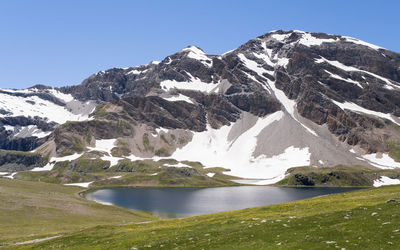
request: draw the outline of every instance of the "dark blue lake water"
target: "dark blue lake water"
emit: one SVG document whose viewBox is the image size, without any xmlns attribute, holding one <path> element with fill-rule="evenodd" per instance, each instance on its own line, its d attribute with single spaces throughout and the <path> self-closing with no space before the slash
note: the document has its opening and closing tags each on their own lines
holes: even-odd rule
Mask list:
<svg viewBox="0 0 400 250">
<path fill-rule="evenodd" d="M 237 186 L 233 187 L 201 188 L 115 188 L 99 190 L 87 194 L 85 198 L 103 203 L 119 206 L 130 209 L 147 211 L 156 216 L 167 218 L 184 217 L 233 210 L 248 208 L 265 205 L 274 204 L 309 198 L 317 196 L 350 191 L 358 189 L 356 188 L 294 188 L 263 186 Z"/>
</svg>

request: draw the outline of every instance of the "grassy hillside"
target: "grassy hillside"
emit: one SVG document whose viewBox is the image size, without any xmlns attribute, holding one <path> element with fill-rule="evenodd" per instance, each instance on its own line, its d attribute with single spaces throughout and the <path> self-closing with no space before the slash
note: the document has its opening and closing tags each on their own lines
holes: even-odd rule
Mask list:
<svg viewBox="0 0 400 250">
<path fill-rule="evenodd" d="M 389 152 L 390 157 L 392 157 L 395 161 L 400 162 L 400 141 L 398 140 L 391 140 L 393 141 L 388 141 L 387 144 Z"/>
<path fill-rule="evenodd" d="M 400 178 L 400 170 L 396 169 L 382 169 L 370 168 L 362 166 L 349 166 L 339 165 L 334 167 L 321 168 L 311 167 L 311 166 L 291 168 L 286 171 L 287 175 L 284 179 L 277 183 L 277 185 L 286 186 L 335 186 L 337 187 L 342 186 L 346 187 L 355 186 L 359 186 L 363 187 L 372 186 L 375 180 L 380 178 L 381 176 L 385 176 L 396 179 Z"/>
<path fill-rule="evenodd" d="M 31 245 L 24 245 L 25 249 L 45 249 L 49 248 L 74 249 L 142 249 L 146 248 L 183 249 L 337 249 L 398 249 L 400 245 L 400 216 L 398 212 L 400 208 L 400 186 L 388 186 L 380 188 L 365 189 L 358 191 L 318 197 L 306 200 L 242 210 L 187 218 L 155 221 L 147 224 L 116 226 L 99 226 L 81 231 L 55 239 Z"/>
<path fill-rule="evenodd" d="M 70 161 L 58 162 L 51 171 L 47 171 L 31 172 L 32 171 L 19 172 L 15 177 L 15 179 L 30 181 L 36 181 L 60 184 L 83 182 L 93 182 L 90 187 L 96 187 L 105 186 L 109 187 L 116 186 L 165 186 L 186 187 L 190 186 L 201 187 L 238 185 L 230 181 L 232 177 L 222 174 L 227 169 L 219 168 L 204 168 L 204 166 L 197 162 L 183 161 L 188 167 L 177 168 L 164 166 L 164 164 L 177 164 L 178 161 L 171 159 L 166 159 L 157 161 L 149 160 L 140 160 L 136 161 L 122 160 L 115 166 L 108 168 L 109 162 L 98 159 L 88 159 L 86 155 L 74 161 Z M 209 173 L 216 174 L 212 177 L 206 176 Z M 119 175 L 122 178 L 111 178 Z"/>
<path fill-rule="evenodd" d="M 39 182 L 30 182 L 0 178 L 0 245 L 6 245 L 12 242 L 16 242 L 56 235 L 63 234 L 99 225 L 115 225 L 147 221 L 157 219 L 145 213 L 141 212 L 135 212 L 111 206 L 105 206 L 89 201 L 77 194 L 84 189 L 77 187 L 70 187 Z"/>
<path fill-rule="evenodd" d="M 6 150 L 0 150 L 0 171 L 5 171 L 10 172 L 21 171 L 38 167 L 43 167 L 48 161 L 47 157 L 42 157 L 40 154 L 36 153 L 18 151 Z"/>
</svg>

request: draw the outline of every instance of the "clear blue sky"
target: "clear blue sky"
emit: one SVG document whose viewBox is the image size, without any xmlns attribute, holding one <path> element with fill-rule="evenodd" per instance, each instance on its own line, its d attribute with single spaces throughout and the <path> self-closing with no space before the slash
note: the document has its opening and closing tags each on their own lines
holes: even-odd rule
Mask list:
<svg viewBox="0 0 400 250">
<path fill-rule="evenodd" d="M 60 86 L 77 84 L 90 75 L 104 69 L 133 66 L 147 63 L 153 60 L 159 60 L 189 45 L 197 45 L 209 54 L 219 54 L 232 49 L 255 37 L 276 29 L 294 29 L 352 36 L 400 53 L 400 21 L 399 17 L 400 1 L 396 0 L 378 1 L 337 0 L 333 1 L 315 0 L 270 1 L 264 0 L 245 0 L 241 1 L 229 0 L 180 0 L 148 0 L 138 1 L 108 0 L 66 0 L 62 1 L 50 0 L 2 0 L 0 4 L 0 88 L 23 88 L 38 84 Z"/>
</svg>

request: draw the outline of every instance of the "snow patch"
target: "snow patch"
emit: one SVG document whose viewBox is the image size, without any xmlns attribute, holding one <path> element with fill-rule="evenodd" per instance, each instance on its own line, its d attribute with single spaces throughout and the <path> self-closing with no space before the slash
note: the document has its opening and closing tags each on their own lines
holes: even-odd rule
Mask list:
<svg viewBox="0 0 400 250">
<path fill-rule="evenodd" d="M 59 91 L 53 88 L 52 89 L 48 89 L 47 91 L 57 98 L 64 102 L 65 103 L 66 103 L 70 102 L 74 100 L 73 96 L 70 94 L 66 94 Z"/>
<path fill-rule="evenodd" d="M 300 44 L 304 45 L 308 47 L 313 46 L 319 46 L 323 43 L 329 43 L 336 42 L 339 40 L 330 38 L 329 39 L 325 39 L 317 38 L 313 36 L 309 33 L 301 32 L 303 33 L 302 36 L 298 42 Z"/>
<path fill-rule="evenodd" d="M 117 165 L 119 161 L 123 159 L 124 158 L 118 157 L 114 157 L 111 152 L 115 145 L 115 141 L 116 143 L 117 139 L 99 139 L 101 140 L 96 140 L 95 145 L 95 147 L 86 147 L 90 150 L 95 151 L 99 151 L 108 154 L 101 157 L 100 158 L 101 160 L 110 162 L 110 167 Z"/>
<path fill-rule="evenodd" d="M 4 125 L 2 126 L 6 129 L 4 130 L 10 131 L 14 131 L 14 128 L 16 127 L 8 125 Z"/>
<path fill-rule="evenodd" d="M 375 50 L 383 49 L 385 48 L 380 47 L 370 43 L 359 40 L 358 39 L 346 36 L 341 36 L 348 42 L 349 42 L 357 44 L 366 46 L 371 48 Z"/>
<path fill-rule="evenodd" d="M 271 37 L 276 40 L 282 42 L 288 38 L 291 34 L 292 33 L 287 33 L 289 34 L 272 34 Z"/>
<path fill-rule="evenodd" d="M 154 129 L 156 130 L 157 134 L 160 134 L 160 132 L 168 133 L 169 131 L 169 129 L 163 128 L 162 127 Z"/>
<path fill-rule="evenodd" d="M 173 96 L 165 98 L 162 98 L 168 101 L 174 102 L 177 101 L 184 101 L 189 103 L 194 104 L 189 97 L 188 97 L 184 95 L 179 93 L 179 95 L 177 96 Z"/>
<path fill-rule="evenodd" d="M 23 94 L 38 93 L 42 91 L 36 88 L 29 88 L 27 89 L 0 89 L 2 91 L 8 92 L 11 93 L 25 93 Z"/>
<path fill-rule="evenodd" d="M 387 154 L 382 154 L 381 157 L 378 158 L 377 154 L 375 153 L 373 154 L 367 154 L 362 156 L 363 159 L 365 159 L 370 162 L 370 164 L 376 167 L 384 169 L 390 168 L 388 169 L 399 168 L 400 168 L 400 163 L 395 161 Z"/>
<path fill-rule="evenodd" d="M 114 176 L 112 177 L 108 178 L 110 179 L 119 179 L 123 177 L 121 176 Z"/>
<path fill-rule="evenodd" d="M 21 116 L 32 117 L 37 116 L 42 118 L 46 118 L 50 121 L 53 121 L 59 124 L 62 124 L 68 121 L 82 121 L 88 119 L 88 115 L 74 114 L 64 107 L 47 100 L 45 100 L 37 96 L 27 96 L 29 97 L 16 96 L 5 93 L 0 93 L 0 108 L 12 114 L 11 116 Z M 63 98 L 64 101 L 69 100 L 67 96 L 61 93 L 58 93 L 58 97 Z M 7 90 L 2 91 L 13 93 L 18 91 Z M 10 116 L 10 115 L 6 115 L 0 114 L 0 117 Z M 58 92 L 53 91 L 53 94 Z M 21 90 L 21 92 L 27 92 L 25 91 Z M 33 92 L 32 90 L 27 93 Z"/>
<path fill-rule="evenodd" d="M 3 176 L 1 177 L 12 179 L 14 179 L 14 176 L 18 173 L 16 172 L 12 173 L 9 175 Z"/>
<path fill-rule="evenodd" d="M 95 151 L 105 152 L 111 156 L 111 151 L 115 144 L 116 140 L 117 139 L 101 139 L 95 141 L 95 147 L 86 147 L 90 150 Z"/>
<path fill-rule="evenodd" d="M 21 137 L 21 138 L 33 136 L 40 138 L 42 138 L 47 136 L 52 133 L 50 132 L 52 131 L 45 132 L 40 129 L 35 125 L 21 126 L 14 126 L 4 125 L 5 129 L 14 133 L 13 136 L 14 137 Z"/>
<path fill-rule="evenodd" d="M 163 164 L 163 166 L 168 167 L 183 168 L 183 167 L 188 168 L 192 168 L 192 167 L 186 164 L 180 163 L 176 163 L 178 164 Z"/>
<path fill-rule="evenodd" d="M 387 119 L 398 125 L 400 125 L 400 123 L 393 119 L 391 115 L 392 114 L 387 114 L 380 112 L 369 110 L 362 107 L 356 104 L 351 102 L 347 102 L 341 103 L 334 100 L 331 100 L 332 102 L 338 106 L 343 110 L 347 109 L 348 110 L 349 110 L 366 114 L 372 115 L 385 119 Z"/>
<path fill-rule="evenodd" d="M 337 68 L 341 69 L 345 71 L 353 71 L 360 72 L 371 75 L 372 76 L 385 82 L 386 84 L 388 84 L 383 87 L 390 88 L 396 88 L 400 89 L 400 86 L 392 83 L 391 80 L 390 80 L 386 78 L 370 72 L 369 71 L 361 70 L 357 68 L 351 66 L 347 66 L 338 61 L 332 61 L 327 59 L 323 57 L 316 59 L 315 60 L 316 63 L 321 63 L 326 62 Z"/>
<path fill-rule="evenodd" d="M 168 62 L 163 63 L 167 65 L 169 64 L 173 61 L 172 60 L 170 57 L 165 58 L 168 59 Z"/>
<path fill-rule="evenodd" d="M 34 172 L 43 171 L 48 171 L 52 170 L 56 162 L 51 162 L 47 163 L 44 167 L 36 167 L 30 170 L 30 171 Z"/>
<path fill-rule="evenodd" d="M 43 138 L 51 134 L 51 131 L 45 132 L 39 129 L 35 129 L 32 133 L 32 136 L 34 136 L 39 138 Z"/>
<path fill-rule="evenodd" d="M 298 43 L 308 47 L 313 46 L 319 46 L 323 43 L 330 43 L 339 41 L 337 38 L 333 39 L 334 38 L 329 38 L 327 39 L 314 37 L 311 33 L 306 32 L 297 30 L 292 31 L 301 34 L 301 38 L 298 40 L 291 43 L 292 44 Z M 271 35 L 272 38 L 277 40 L 281 42 L 284 42 L 287 38 L 293 34 L 294 33 L 290 33 L 286 34 L 275 34 Z"/>
<path fill-rule="evenodd" d="M 57 162 L 70 161 L 75 160 L 77 159 L 83 155 L 83 153 L 80 154 L 76 153 L 75 154 L 62 157 L 52 157 L 47 164 L 43 167 L 37 167 L 30 170 L 31 171 L 35 172 L 40 171 L 48 171 L 52 170 L 54 166 Z"/>
<path fill-rule="evenodd" d="M 245 67 L 246 67 L 251 70 L 257 73 L 258 75 L 263 76 L 262 74 L 265 73 L 267 73 L 271 75 L 275 72 L 266 70 L 256 62 L 245 57 L 245 55 L 240 53 L 241 54 L 238 54 L 239 59 L 244 63 Z"/>
<path fill-rule="evenodd" d="M 211 67 L 212 65 L 212 59 L 207 56 L 202 50 L 194 46 L 190 46 L 180 51 L 186 51 L 190 52 L 187 55 L 188 57 L 199 61 L 203 64 L 208 67 Z"/>
<path fill-rule="evenodd" d="M 220 56 L 224 56 L 236 50 L 234 49 L 232 50 L 227 51 Z"/>
<path fill-rule="evenodd" d="M 276 63 L 276 65 L 282 66 L 286 68 L 287 64 L 288 66 L 289 60 L 288 58 L 280 58 L 276 56 L 278 55 L 275 55 L 274 60 L 278 61 Z"/>
<path fill-rule="evenodd" d="M 324 71 L 327 72 L 330 76 L 330 77 L 344 81 L 354 84 L 363 89 L 363 86 L 358 82 L 348 78 L 346 79 L 336 74 L 332 73 L 327 70 Z"/>
<path fill-rule="evenodd" d="M 140 71 L 136 69 L 134 69 L 130 71 L 126 74 L 130 75 L 129 74 L 137 75 L 143 73 L 145 73 L 147 70 Z"/>
<path fill-rule="evenodd" d="M 387 90 L 391 90 L 395 89 L 391 86 L 386 84 L 385 86 L 384 84 L 384 88 L 389 89 Z"/>
<path fill-rule="evenodd" d="M 381 176 L 379 179 L 375 180 L 374 181 L 373 185 L 374 187 L 378 187 L 388 185 L 396 185 L 400 184 L 400 180 L 398 179 L 393 179 L 386 176 Z"/>
<path fill-rule="evenodd" d="M 71 183 L 65 184 L 63 185 L 70 186 L 77 186 L 81 187 L 88 188 L 91 183 L 93 183 L 93 180 L 92 182 L 88 182 L 76 183 Z"/>
<path fill-rule="evenodd" d="M 124 159 L 125 158 L 110 156 L 103 156 L 99 158 L 104 161 L 109 161 L 110 163 L 110 167 L 117 165 L 120 160 Z"/>
<path fill-rule="evenodd" d="M 160 87 L 165 90 L 168 91 L 172 89 L 178 89 L 191 90 L 205 92 L 210 93 L 214 91 L 218 86 L 221 83 L 207 83 L 203 82 L 198 78 L 194 77 L 190 75 L 191 76 L 191 80 L 187 82 L 180 82 L 173 80 L 167 80 L 163 81 L 160 83 Z"/>
<path fill-rule="evenodd" d="M 103 205 L 111 206 L 115 204 L 112 203 L 103 201 L 95 199 L 91 199 L 95 202 Z"/>
<path fill-rule="evenodd" d="M 269 54 L 261 54 L 253 53 L 254 56 L 258 58 L 263 60 L 266 63 L 271 66 L 274 66 L 274 64 L 271 60 L 271 58 L 267 55 Z M 275 72 L 273 71 L 267 71 L 272 75 Z"/>
<path fill-rule="evenodd" d="M 206 175 L 211 178 L 214 177 L 215 173 L 207 173 Z"/>
<path fill-rule="evenodd" d="M 271 88 L 275 95 L 275 96 L 284 107 L 285 109 L 295 121 L 296 121 L 310 133 L 315 136 L 318 136 L 316 132 L 309 128 L 297 119 L 294 113 L 296 103 L 295 101 L 288 98 L 283 91 L 276 88 L 275 83 L 276 82 L 272 82 L 268 79 L 267 79 L 269 83 L 270 88 Z"/>
</svg>

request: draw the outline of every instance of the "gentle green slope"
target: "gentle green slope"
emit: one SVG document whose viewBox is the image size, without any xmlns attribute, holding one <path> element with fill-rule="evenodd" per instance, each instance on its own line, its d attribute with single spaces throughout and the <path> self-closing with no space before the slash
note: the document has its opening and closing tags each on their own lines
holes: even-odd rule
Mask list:
<svg viewBox="0 0 400 250">
<path fill-rule="evenodd" d="M 373 186 L 374 180 L 378 179 L 382 176 L 386 176 L 397 180 L 400 176 L 400 170 L 396 169 L 379 169 L 360 166 L 337 165 L 333 167 L 320 168 L 308 166 L 304 167 L 297 167 L 288 169 L 286 173 L 287 174 L 284 179 L 277 183 L 277 185 L 286 186 L 334 186 L 336 187 L 343 186 L 347 187 L 354 186 L 364 187 Z"/>
<path fill-rule="evenodd" d="M 72 232 L 98 225 L 114 225 L 147 221 L 157 219 L 145 213 L 129 211 L 118 207 L 101 205 L 87 200 L 79 196 L 78 192 L 84 189 L 77 187 L 70 187 L 59 185 L 37 182 L 30 182 L 0 178 L 0 245 L 6 245 L 12 242 L 16 242 Z"/>
<path fill-rule="evenodd" d="M 88 159 L 87 156 L 83 156 L 72 162 L 66 161 L 57 163 L 51 171 L 44 171 L 34 172 L 30 171 L 20 172 L 13 178 L 20 180 L 46 182 L 60 184 L 84 182 L 93 182 L 90 187 L 107 187 L 130 186 L 162 186 L 185 187 L 199 187 L 226 186 L 239 185 L 229 180 L 233 178 L 222 173 L 227 170 L 223 168 L 205 168 L 200 163 L 187 161 L 181 162 L 191 167 L 176 168 L 163 166 L 166 164 L 177 164 L 178 161 L 171 159 L 165 159 L 157 161 L 149 160 L 140 160 L 136 161 L 122 160 L 115 166 L 108 168 L 109 162 L 98 159 Z M 216 175 L 212 177 L 207 176 L 207 173 L 213 173 Z M 122 178 L 111 178 L 119 175 Z"/>
<path fill-rule="evenodd" d="M 306 200 L 242 210 L 180 219 L 164 220 L 138 225 L 112 226 L 100 226 L 85 230 L 56 239 L 23 247 L 39 249 L 47 248 L 76 249 L 142 249 L 148 247 L 170 249 L 280 249 L 332 249 L 336 248 L 355 249 L 398 249 L 400 245 L 400 203 L 400 186 L 389 186 L 380 188 L 368 189 L 352 192 L 319 197 Z M 397 200 L 392 203 L 388 200 Z"/>
</svg>

